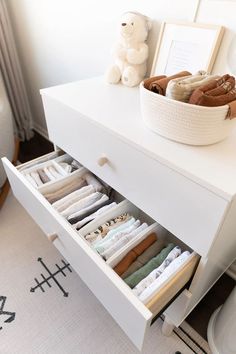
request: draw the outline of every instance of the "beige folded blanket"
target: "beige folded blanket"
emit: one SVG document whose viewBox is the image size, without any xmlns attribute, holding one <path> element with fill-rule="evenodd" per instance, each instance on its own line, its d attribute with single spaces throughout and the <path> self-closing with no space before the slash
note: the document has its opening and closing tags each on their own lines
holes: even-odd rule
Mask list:
<svg viewBox="0 0 236 354">
<path fill-rule="evenodd" d="M 44 194 L 44 197 L 51 203 L 53 203 L 71 193 L 74 191 L 87 185 L 86 181 L 82 178 L 78 178 L 69 183 L 65 185 L 61 188 L 55 191 L 48 193 Z"/>
<path fill-rule="evenodd" d="M 172 99 L 184 102 L 188 102 L 190 97 L 195 89 L 196 89 L 203 85 L 207 84 L 213 80 L 214 80 L 220 77 L 216 75 L 211 75 L 204 73 L 203 74 L 199 74 L 173 79 L 169 82 L 166 91 L 166 97 L 168 97 Z"/>
</svg>

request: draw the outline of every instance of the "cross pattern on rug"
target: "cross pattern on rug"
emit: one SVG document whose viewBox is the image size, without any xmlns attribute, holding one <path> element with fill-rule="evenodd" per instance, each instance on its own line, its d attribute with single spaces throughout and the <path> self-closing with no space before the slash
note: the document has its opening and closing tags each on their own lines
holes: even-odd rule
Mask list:
<svg viewBox="0 0 236 354">
<path fill-rule="evenodd" d="M 36 261 L 40 262 L 43 267 L 47 272 L 50 275 L 45 276 L 45 275 L 41 273 L 42 280 L 40 281 L 39 282 L 37 278 L 34 278 L 35 282 L 36 282 L 36 286 L 30 288 L 30 292 L 35 292 L 35 290 L 39 289 L 43 292 L 45 292 L 43 285 L 47 284 L 50 289 L 53 286 L 48 281 L 53 280 L 56 285 L 61 291 L 62 292 L 64 297 L 68 297 L 69 296 L 69 292 L 65 291 L 61 284 L 59 282 L 56 277 L 58 274 L 62 274 L 65 278 L 67 274 L 63 271 L 67 270 L 72 273 L 72 269 L 70 268 L 70 264 L 65 262 L 66 261 L 62 260 L 61 261 L 63 265 L 61 268 L 58 264 L 55 264 L 57 268 L 56 272 L 51 272 L 47 265 L 44 262 L 40 256 Z"/>
<path fill-rule="evenodd" d="M 4 309 L 3 311 L 7 298 L 6 296 L 0 296 L 0 315 L 8 316 L 6 320 L 4 320 L 4 323 L 8 323 L 12 322 L 15 318 L 15 312 L 4 311 Z M 0 330 L 2 330 L 2 328 L 0 325 Z"/>
</svg>

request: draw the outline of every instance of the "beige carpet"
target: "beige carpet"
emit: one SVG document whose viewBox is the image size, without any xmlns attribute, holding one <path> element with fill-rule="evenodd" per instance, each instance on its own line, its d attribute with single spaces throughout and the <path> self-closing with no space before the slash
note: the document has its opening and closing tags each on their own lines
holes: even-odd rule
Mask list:
<svg viewBox="0 0 236 354">
<path fill-rule="evenodd" d="M 80 279 L 78 275 L 65 267 L 63 274 L 58 268 L 63 266 L 61 255 L 47 240 L 42 232 L 11 194 L 0 212 L 0 332 L 0 354 L 97 354 L 124 354 L 139 353 L 112 318 Z M 170 337 L 164 337 L 161 333 L 162 320 L 158 319 L 152 327 L 144 347 L 144 354 L 174 354 L 177 350 L 184 354 L 192 354 L 192 350 L 174 334 Z M 43 285 L 42 289 L 34 287 L 48 274 L 39 260 L 39 256 L 51 272 L 59 271 L 56 277 L 61 289 L 52 279 Z M 69 293 L 68 297 L 63 296 L 63 291 Z M 30 288 L 35 288 L 35 292 L 30 292 Z"/>
</svg>

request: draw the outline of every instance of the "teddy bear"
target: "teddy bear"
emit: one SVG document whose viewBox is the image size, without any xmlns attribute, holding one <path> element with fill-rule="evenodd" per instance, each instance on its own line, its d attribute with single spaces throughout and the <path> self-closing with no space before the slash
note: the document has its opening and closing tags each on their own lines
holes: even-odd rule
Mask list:
<svg viewBox="0 0 236 354">
<path fill-rule="evenodd" d="M 132 12 L 126 12 L 121 18 L 119 29 L 119 38 L 118 42 L 113 49 L 113 55 L 115 59 L 114 64 L 107 70 L 106 77 L 107 82 L 114 84 L 121 82 L 125 85 L 130 87 L 137 86 L 144 78 L 147 69 L 146 64 L 148 56 L 148 46 L 146 42 L 151 25 L 150 19 L 140 13 Z"/>
</svg>

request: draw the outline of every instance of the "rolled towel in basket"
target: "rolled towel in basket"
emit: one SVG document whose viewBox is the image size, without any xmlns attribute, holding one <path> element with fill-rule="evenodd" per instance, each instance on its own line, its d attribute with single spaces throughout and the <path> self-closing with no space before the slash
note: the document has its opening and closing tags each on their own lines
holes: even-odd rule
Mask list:
<svg viewBox="0 0 236 354">
<path fill-rule="evenodd" d="M 187 71 L 183 71 L 168 77 L 164 76 L 164 77 L 160 79 L 160 76 L 155 77 L 148 79 L 144 81 L 144 87 L 152 91 L 161 95 L 165 95 L 167 86 L 170 80 L 171 81 L 173 79 L 182 77 L 189 76 L 192 74 Z"/>
<path fill-rule="evenodd" d="M 168 84 L 166 90 L 166 97 L 168 97 L 172 99 L 184 102 L 188 102 L 190 97 L 194 90 L 206 84 L 215 79 L 219 78 L 219 75 L 210 75 L 204 72 L 203 73 L 199 73 L 195 75 L 180 78 L 172 79 Z"/>
<path fill-rule="evenodd" d="M 192 104 L 211 107 L 226 105 L 236 99 L 235 78 L 227 74 L 220 78 L 200 87 L 193 92 L 189 100 L 189 103 Z"/>
</svg>

